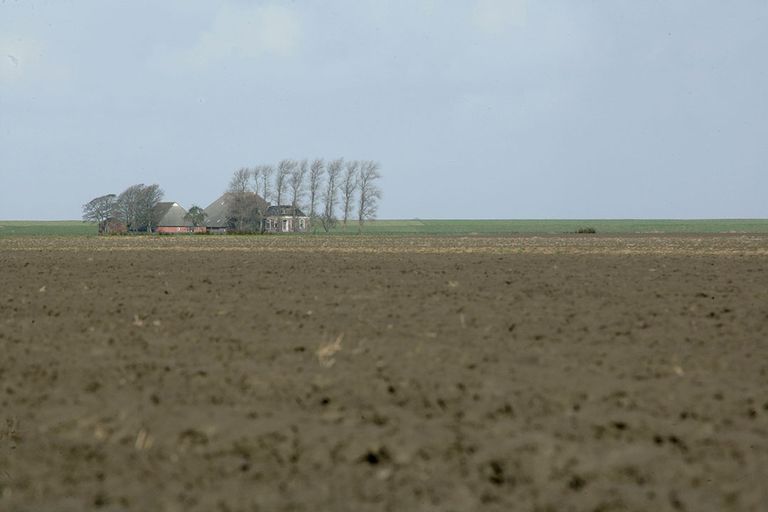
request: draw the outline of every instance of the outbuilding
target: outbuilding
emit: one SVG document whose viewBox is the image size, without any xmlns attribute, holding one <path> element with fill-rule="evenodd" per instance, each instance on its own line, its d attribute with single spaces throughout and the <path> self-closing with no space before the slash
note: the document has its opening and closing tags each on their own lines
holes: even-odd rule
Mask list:
<svg viewBox="0 0 768 512">
<path fill-rule="evenodd" d="M 153 231 L 157 233 L 166 234 L 204 232 L 206 231 L 205 227 L 195 227 L 191 221 L 187 218 L 187 211 L 177 203 L 173 202 L 162 202 L 157 204 L 154 212 L 157 223 Z"/>
</svg>

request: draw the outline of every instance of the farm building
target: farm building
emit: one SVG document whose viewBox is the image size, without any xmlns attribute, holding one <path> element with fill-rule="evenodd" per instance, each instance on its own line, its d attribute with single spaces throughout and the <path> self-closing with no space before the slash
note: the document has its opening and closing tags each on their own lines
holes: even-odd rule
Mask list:
<svg viewBox="0 0 768 512">
<path fill-rule="evenodd" d="M 271 206 L 267 209 L 267 213 L 264 220 L 264 231 L 276 233 L 279 232 L 306 232 L 309 228 L 309 217 L 304 214 L 299 208 L 288 205 L 281 205 L 277 206 Z"/>
<path fill-rule="evenodd" d="M 234 203 L 236 199 L 235 195 L 229 192 L 226 192 L 204 209 L 206 216 L 206 225 L 209 233 L 224 233 L 234 228 L 233 221 L 231 216 L 235 206 Z M 257 206 L 259 210 L 263 212 L 267 210 L 268 204 L 260 195 L 248 191 L 246 194 L 246 199 L 252 200 Z"/>
<path fill-rule="evenodd" d="M 205 227 L 194 227 L 191 221 L 186 218 L 187 212 L 184 208 L 174 202 L 160 202 L 155 208 L 155 216 L 157 223 L 154 232 L 163 234 L 180 233 L 205 232 Z"/>
</svg>

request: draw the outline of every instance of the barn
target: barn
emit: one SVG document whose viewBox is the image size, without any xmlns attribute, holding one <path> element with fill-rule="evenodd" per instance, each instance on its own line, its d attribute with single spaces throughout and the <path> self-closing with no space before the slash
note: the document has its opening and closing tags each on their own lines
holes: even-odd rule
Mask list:
<svg viewBox="0 0 768 512">
<path fill-rule="evenodd" d="M 192 222 L 186 218 L 188 212 L 176 202 L 160 202 L 155 208 L 154 212 L 157 223 L 153 231 L 160 234 L 190 233 L 199 232 L 205 232 L 205 227 L 194 227 Z"/>
<path fill-rule="evenodd" d="M 210 204 L 204 211 L 206 215 L 206 225 L 209 233 L 225 233 L 232 228 L 230 214 L 232 210 L 234 198 L 232 193 L 226 192 Z M 255 201 L 261 212 L 267 209 L 267 202 L 257 194 L 250 192 L 247 195 Z"/>
<path fill-rule="evenodd" d="M 214 201 L 207 207 L 204 210 L 206 215 L 205 222 L 209 233 L 226 233 L 229 224 L 228 213 L 228 193 L 225 193 Z"/>
</svg>

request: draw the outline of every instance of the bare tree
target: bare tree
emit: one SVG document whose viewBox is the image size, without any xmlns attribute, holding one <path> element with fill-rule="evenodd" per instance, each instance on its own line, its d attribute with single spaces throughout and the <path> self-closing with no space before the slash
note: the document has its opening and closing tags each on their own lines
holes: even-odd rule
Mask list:
<svg viewBox="0 0 768 512">
<path fill-rule="evenodd" d="M 251 173 L 248 169 L 242 168 L 234 172 L 227 191 L 228 195 L 227 210 L 228 226 L 235 231 L 243 233 L 248 232 L 256 232 L 261 230 L 262 221 L 266 206 L 256 193 L 251 190 L 250 185 Z"/>
<path fill-rule="evenodd" d="M 286 188 L 288 179 L 296 165 L 296 161 L 285 159 L 278 162 L 277 173 L 275 179 L 275 189 L 276 201 L 278 206 L 282 205 L 283 193 Z"/>
<path fill-rule="evenodd" d="M 163 197 L 164 193 L 157 184 L 145 186 L 140 192 L 139 199 L 139 209 L 140 229 L 151 233 L 154 226 L 155 227 L 159 221 L 158 214 L 156 207 Z"/>
<path fill-rule="evenodd" d="M 298 230 L 297 216 L 301 201 L 305 193 L 305 180 L 308 170 L 308 161 L 304 159 L 297 163 L 293 168 L 289 176 L 288 182 L 291 193 L 291 202 L 293 217 L 293 221 L 292 223 L 294 232 Z"/>
<path fill-rule="evenodd" d="M 115 211 L 117 215 L 125 224 L 129 231 L 151 231 L 153 226 L 157 223 L 156 214 L 156 206 L 161 201 L 164 194 L 162 190 L 159 186 L 155 184 L 146 186 L 142 184 L 130 186 L 117 197 Z"/>
<path fill-rule="evenodd" d="M 291 206 L 296 207 L 300 206 L 300 202 L 305 192 L 304 182 L 308 171 L 308 163 L 305 158 L 292 168 L 287 182 L 291 192 Z"/>
<path fill-rule="evenodd" d="M 259 194 L 260 183 L 260 179 L 262 167 L 261 165 L 256 165 L 251 170 L 251 178 L 253 182 L 253 191 L 258 194 Z"/>
<path fill-rule="evenodd" d="M 317 158 L 312 161 L 309 172 L 309 210 L 310 222 L 313 222 L 317 214 L 316 208 L 320 190 L 324 168 L 324 160 Z"/>
<path fill-rule="evenodd" d="M 357 177 L 358 193 L 358 231 L 362 232 L 364 221 L 370 219 L 375 218 L 378 207 L 378 201 L 381 197 L 381 190 L 377 182 L 381 178 L 379 163 L 372 161 L 365 161 L 360 164 Z"/>
<path fill-rule="evenodd" d="M 229 184 L 228 192 L 238 193 L 242 193 L 250 191 L 251 170 L 245 168 L 241 168 L 234 172 Z"/>
<path fill-rule="evenodd" d="M 145 186 L 142 184 L 138 184 L 129 187 L 121 193 L 116 200 L 116 215 L 125 226 L 128 231 L 132 231 L 137 230 L 140 191 Z"/>
<path fill-rule="evenodd" d="M 354 202 L 354 194 L 357 187 L 357 175 L 360 165 L 358 161 L 348 161 L 345 166 L 345 170 L 341 186 L 343 221 L 343 227 L 346 228 L 348 220 L 351 215 Z"/>
<path fill-rule="evenodd" d="M 116 194 L 109 194 L 92 199 L 82 207 L 84 221 L 95 222 L 98 224 L 98 231 L 100 234 L 109 232 L 109 219 L 115 215 L 116 203 Z"/>
<path fill-rule="evenodd" d="M 343 159 L 337 159 L 329 162 L 327 168 L 327 178 L 323 195 L 324 206 L 322 214 L 320 218 L 324 230 L 328 232 L 336 225 L 337 221 L 335 212 L 338 198 L 339 181 L 343 166 Z"/>
<path fill-rule="evenodd" d="M 271 194 L 270 185 L 272 177 L 274 173 L 274 168 L 269 165 L 265 165 L 261 167 L 261 174 L 262 186 L 261 190 L 263 199 L 268 203 L 270 200 Z"/>
</svg>

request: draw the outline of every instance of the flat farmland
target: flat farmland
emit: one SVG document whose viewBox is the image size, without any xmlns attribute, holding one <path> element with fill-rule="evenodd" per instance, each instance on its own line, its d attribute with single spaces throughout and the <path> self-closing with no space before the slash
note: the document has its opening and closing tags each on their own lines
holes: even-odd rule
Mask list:
<svg viewBox="0 0 768 512">
<path fill-rule="evenodd" d="M 401 511 L 765 511 L 768 498 L 768 235 L 279 237 L 0 237 L 0 511 Z"/>
</svg>

